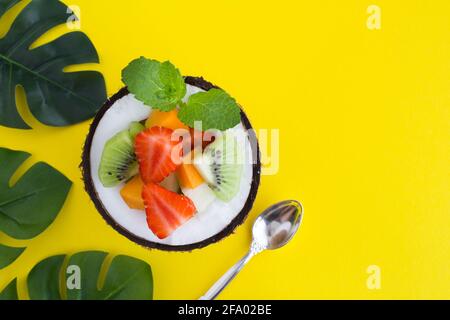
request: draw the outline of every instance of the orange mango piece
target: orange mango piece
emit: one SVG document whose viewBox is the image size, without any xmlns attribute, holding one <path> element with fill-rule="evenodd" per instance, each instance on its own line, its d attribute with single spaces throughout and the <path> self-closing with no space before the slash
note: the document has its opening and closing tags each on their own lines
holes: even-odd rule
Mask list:
<svg viewBox="0 0 450 320">
<path fill-rule="evenodd" d="M 143 210 L 145 209 L 144 202 L 142 198 L 142 190 L 144 185 L 139 175 L 137 175 L 132 179 L 121 189 L 120 193 L 123 199 L 131 209 L 136 209 Z"/>
<path fill-rule="evenodd" d="M 181 187 L 183 188 L 190 189 L 194 189 L 196 188 L 205 182 L 204 180 L 193 164 L 182 163 L 179 167 L 176 172 L 177 178 Z"/>
<path fill-rule="evenodd" d="M 157 110 L 153 110 L 150 116 L 146 122 L 146 127 L 151 128 L 157 126 L 168 128 L 174 130 L 178 129 L 182 129 L 189 130 L 189 127 L 184 124 L 179 120 L 178 115 L 178 110 L 174 108 L 174 110 L 167 112 Z"/>
</svg>

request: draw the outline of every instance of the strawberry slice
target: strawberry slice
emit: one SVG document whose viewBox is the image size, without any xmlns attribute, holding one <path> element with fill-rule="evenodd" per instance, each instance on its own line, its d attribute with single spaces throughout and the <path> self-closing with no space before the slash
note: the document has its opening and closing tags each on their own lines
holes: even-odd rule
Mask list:
<svg viewBox="0 0 450 320">
<path fill-rule="evenodd" d="M 173 132 L 171 129 L 160 127 L 153 127 L 146 130 L 137 135 L 135 141 L 135 151 L 139 164 L 141 178 L 146 183 L 154 182 L 155 183 L 159 183 L 176 170 L 180 163 L 181 151 L 179 147 L 177 148 L 179 141 L 173 141 L 172 136 Z"/>
<path fill-rule="evenodd" d="M 149 227 L 156 236 L 161 239 L 167 238 L 170 234 L 192 217 L 196 211 L 195 205 L 193 203 L 188 197 L 169 191 L 158 185 L 150 182 L 143 187 L 142 196 L 145 205 L 147 217 L 147 222 Z"/>
<path fill-rule="evenodd" d="M 214 131 L 210 131 L 204 132 L 196 130 L 191 128 L 190 131 L 192 139 L 192 147 L 193 149 L 198 148 L 201 146 L 203 151 L 209 144 L 210 144 L 214 142 L 216 137 L 215 138 Z"/>
</svg>

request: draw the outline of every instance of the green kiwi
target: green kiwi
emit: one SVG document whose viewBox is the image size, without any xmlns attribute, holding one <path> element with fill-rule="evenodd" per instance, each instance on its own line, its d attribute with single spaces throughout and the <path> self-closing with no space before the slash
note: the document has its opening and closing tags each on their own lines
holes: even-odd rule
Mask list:
<svg viewBox="0 0 450 320">
<path fill-rule="evenodd" d="M 207 147 L 202 154 L 194 159 L 194 164 L 202 176 L 219 199 L 223 201 L 228 202 L 237 195 L 240 189 L 241 176 L 243 169 L 243 149 L 239 147 L 237 138 L 232 133 L 225 133 Z"/>
<path fill-rule="evenodd" d="M 130 134 L 133 139 L 141 132 L 145 129 L 145 127 L 142 123 L 138 122 L 132 122 L 130 125 L 129 130 Z"/>
<path fill-rule="evenodd" d="M 128 129 L 120 132 L 107 141 L 103 151 L 99 168 L 99 178 L 104 187 L 112 187 L 116 186 L 122 182 L 128 180 L 137 174 L 139 169 L 134 150 L 134 139 L 138 133 L 146 128 L 138 122 L 133 122 Z"/>
</svg>

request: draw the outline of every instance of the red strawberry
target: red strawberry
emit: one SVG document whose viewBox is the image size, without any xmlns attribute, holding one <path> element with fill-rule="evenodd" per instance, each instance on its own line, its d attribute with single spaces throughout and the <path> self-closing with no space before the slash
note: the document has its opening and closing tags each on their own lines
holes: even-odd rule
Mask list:
<svg viewBox="0 0 450 320">
<path fill-rule="evenodd" d="M 174 231 L 192 217 L 196 211 L 196 209 L 192 201 L 187 197 L 165 189 L 157 184 L 150 183 L 143 186 L 142 196 L 145 205 L 147 217 L 147 222 L 149 227 L 158 238 L 163 239 L 169 236 Z"/>
<path fill-rule="evenodd" d="M 191 128 L 190 131 L 191 141 L 192 145 L 192 149 L 194 149 L 198 148 L 201 143 L 202 149 L 204 149 L 215 140 L 214 132 L 212 131 L 202 132 Z"/>
<path fill-rule="evenodd" d="M 141 178 L 146 183 L 155 182 L 153 183 L 158 183 L 162 181 L 173 172 L 175 171 L 180 163 L 181 152 L 180 148 L 176 148 L 179 143 L 178 141 L 172 141 L 173 130 L 161 127 L 153 127 L 142 132 L 136 136 L 135 143 L 135 151 L 139 164 Z"/>
</svg>

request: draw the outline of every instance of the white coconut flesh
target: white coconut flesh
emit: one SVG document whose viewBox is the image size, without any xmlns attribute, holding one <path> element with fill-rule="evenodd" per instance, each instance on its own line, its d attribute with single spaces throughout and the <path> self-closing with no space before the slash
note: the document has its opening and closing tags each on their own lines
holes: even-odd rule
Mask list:
<svg viewBox="0 0 450 320">
<path fill-rule="evenodd" d="M 251 145 L 247 132 L 241 124 L 230 130 L 234 131 L 240 141 L 244 141 L 246 150 L 251 152 L 245 152 L 245 158 L 239 192 L 231 201 L 226 202 L 216 199 L 204 209 L 196 213 L 194 217 L 181 226 L 168 237 L 164 239 L 160 239 L 154 235 L 147 225 L 145 211 L 130 209 L 119 194 L 124 183 L 112 188 L 105 188 L 99 180 L 98 171 L 103 150 L 106 142 L 116 134 L 128 128 L 131 122 L 145 120 L 150 116 L 152 109 L 136 99 L 132 94 L 128 94 L 114 103 L 106 112 L 98 124 L 93 138 L 90 155 L 92 181 L 100 202 L 115 222 L 132 234 L 138 237 L 152 242 L 176 246 L 187 245 L 197 243 L 216 235 L 227 227 L 242 210 L 250 194 L 253 172 Z M 187 84 L 187 93 L 185 102 L 190 95 L 204 90 Z"/>
</svg>

